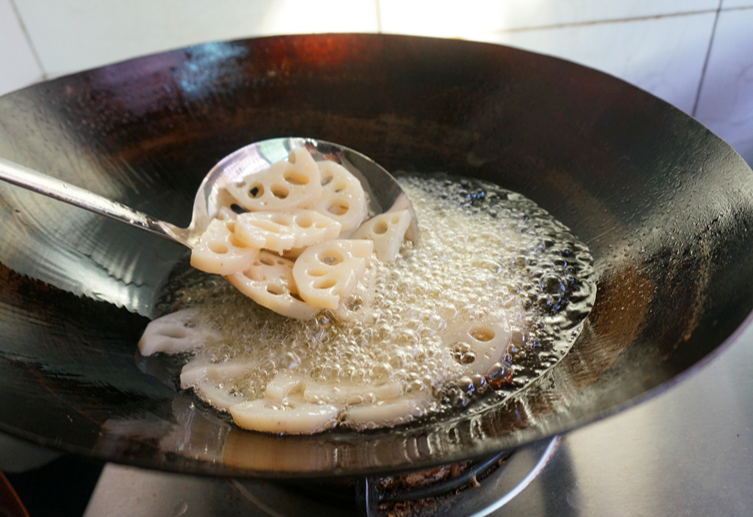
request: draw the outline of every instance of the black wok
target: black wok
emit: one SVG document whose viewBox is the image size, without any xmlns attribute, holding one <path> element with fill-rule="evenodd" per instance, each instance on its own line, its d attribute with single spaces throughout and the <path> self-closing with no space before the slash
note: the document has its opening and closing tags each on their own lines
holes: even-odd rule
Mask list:
<svg viewBox="0 0 753 517">
<path fill-rule="evenodd" d="M 209 44 L 151 56 L 50 81 L 0 98 L 0 155 L 61 178 L 173 223 L 188 224 L 194 193 L 204 175 L 219 158 L 252 141 L 298 134 L 338 142 L 367 154 L 390 170 L 442 171 L 486 179 L 532 198 L 571 228 L 592 249 L 598 280 L 597 303 L 572 351 L 552 371 L 512 402 L 395 429 L 361 434 L 338 430 L 310 437 L 278 437 L 242 431 L 186 393 L 176 392 L 134 354 L 163 283 L 186 258 L 181 246 L 8 185 L 0 185 L 0 430 L 40 444 L 111 461 L 191 473 L 280 477 L 358 474 L 415 467 L 482 455 L 574 429 L 649 397 L 700 366 L 728 342 L 753 308 L 753 182 L 747 165 L 728 145 L 677 109 L 613 77 L 560 60 L 488 44 L 383 35 L 327 35 L 270 38 Z"/>
</svg>

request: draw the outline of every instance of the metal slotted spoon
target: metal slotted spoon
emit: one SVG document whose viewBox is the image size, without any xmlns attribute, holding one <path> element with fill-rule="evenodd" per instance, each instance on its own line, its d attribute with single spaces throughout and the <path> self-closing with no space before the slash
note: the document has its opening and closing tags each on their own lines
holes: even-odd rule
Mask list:
<svg viewBox="0 0 753 517">
<path fill-rule="evenodd" d="M 94 193 L 0 157 L 0 179 L 46 196 L 51 197 L 167 238 L 191 248 L 196 244 L 211 220 L 219 211 L 218 196 L 221 189 L 229 184 L 239 182 L 248 176 L 267 170 L 271 164 L 287 157 L 291 150 L 305 147 L 316 161 L 330 160 L 340 164 L 360 180 L 367 195 L 370 212 L 374 214 L 407 209 L 414 216 L 405 237 L 417 244 L 418 230 L 415 214 L 409 199 L 393 176 L 379 165 L 361 153 L 337 144 L 310 138 L 290 137 L 260 141 L 241 148 L 219 161 L 204 178 L 195 196 L 191 224 L 185 229 L 160 220 Z"/>
</svg>

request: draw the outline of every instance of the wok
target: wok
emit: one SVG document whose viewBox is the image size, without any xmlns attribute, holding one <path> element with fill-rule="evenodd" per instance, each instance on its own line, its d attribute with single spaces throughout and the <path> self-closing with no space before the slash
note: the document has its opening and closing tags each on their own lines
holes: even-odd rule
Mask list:
<svg viewBox="0 0 753 517">
<path fill-rule="evenodd" d="M 530 197 L 571 228 L 593 252 L 598 285 L 596 304 L 572 350 L 555 368 L 509 403 L 481 403 L 468 411 L 389 430 L 358 433 L 341 429 L 310 437 L 272 436 L 238 430 L 225 418 L 165 382 L 170 373 L 137 357 L 136 343 L 169 276 L 185 265 L 186 253 L 179 245 L 14 187 L 0 184 L 0 430 L 42 445 L 110 461 L 181 472 L 241 476 L 300 477 L 394 471 L 479 456 L 571 430 L 646 399 L 697 369 L 731 340 L 753 307 L 753 183 L 750 169 L 730 147 L 698 123 L 666 103 L 613 77 L 558 59 L 489 44 L 385 35 L 321 35 L 267 38 L 207 44 L 146 57 L 42 83 L 0 98 L 0 155 L 174 223 L 188 224 L 195 189 L 215 161 L 249 142 L 289 135 L 304 135 L 337 142 L 363 152 L 392 171 L 443 171 L 490 181 Z"/>
</svg>

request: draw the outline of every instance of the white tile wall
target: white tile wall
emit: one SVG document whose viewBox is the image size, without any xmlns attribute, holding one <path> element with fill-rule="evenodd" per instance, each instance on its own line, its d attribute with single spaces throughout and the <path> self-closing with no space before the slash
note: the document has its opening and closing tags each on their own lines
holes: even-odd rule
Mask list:
<svg viewBox="0 0 753 517">
<path fill-rule="evenodd" d="M 696 118 L 732 145 L 749 163 L 753 165 L 753 8 L 744 10 L 722 11 L 718 20 L 716 33 L 700 95 Z"/>
<path fill-rule="evenodd" d="M 0 94 L 47 77 L 53 77 L 145 54 L 208 41 L 289 33 L 354 32 L 383 32 L 456 37 L 507 44 L 568 59 L 611 73 L 647 90 L 688 112 L 692 111 L 718 7 L 735 10 L 721 12 L 697 116 L 737 147 L 753 163 L 753 143 L 744 134 L 753 134 L 753 84 L 747 80 L 753 65 L 753 0 L 272 0 L 0 0 Z"/>
<path fill-rule="evenodd" d="M 54 0 L 15 0 L 46 73 L 53 77 L 141 55 L 208 41 L 288 33 L 345 32 L 377 32 L 376 5 L 375 0 L 223 0 Z"/>
<path fill-rule="evenodd" d="M 709 13 L 604 23 L 548 29 L 508 32 L 479 36 L 474 39 L 506 44 L 571 60 L 604 71 L 628 81 L 646 90 L 689 113 L 692 111 L 714 23 L 715 13 Z"/>
<path fill-rule="evenodd" d="M 753 7 L 753 0 L 722 0 L 722 8 L 725 9 L 730 8 L 749 7 Z"/>
<path fill-rule="evenodd" d="M 35 58 L 19 20 L 15 14 L 11 0 L 0 0 L 0 95 L 4 94 L 43 79 L 43 73 Z"/>
<path fill-rule="evenodd" d="M 513 0 L 436 0 L 429 2 L 422 0 L 380 0 L 381 30 L 388 33 L 420 34 L 428 36 L 473 38 L 476 34 L 503 30 L 583 23 L 598 21 L 650 17 L 680 13 L 715 10 L 720 0 Z"/>
</svg>

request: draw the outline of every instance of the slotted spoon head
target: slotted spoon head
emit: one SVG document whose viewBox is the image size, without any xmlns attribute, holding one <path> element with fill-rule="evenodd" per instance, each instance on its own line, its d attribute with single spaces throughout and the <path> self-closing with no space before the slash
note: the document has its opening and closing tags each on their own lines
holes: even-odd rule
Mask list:
<svg viewBox="0 0 753 517">
<path fill-rule="evenodd" d="M 355 150 L 333 143 L 311 138 L 287 137 L 260 141 L 241 148 L 224 158 L 213 167 L 202 182 L 195 197 L 191 225 L 186 229 L 175 227 L 170 228 L 190 247 L 194 245 L 222 206 L 221 192 L 228 185 L 241 182 L 247 177 L 267 170 L 275 162 L 286 159 L 292 150 L 303 148 L 307 149 L 315 161 L 330 161 L 340 164 L 360 181 L 367 196 L 370 216 L 376 215 L 386 212 L 408 209 L 412 216 L 412 223 L 405 236 L 414 243 L 418 243 L 418 228 L 416 216 L 409 199 L 393 176 L 377 163 Z"/>
<path fill-rule="evenodd" d="M 369 201 L 369 212 L 371 216 L 391 211 L 408 209 L 412 215 L 412 224 L 406 233 L 408 240 L 418 243 L 418 229 L 412 205 L 396 180 L 383 168 L 367 157 L 351 149 L 332 143 L 309 138 L 289 137 L 261 141 L 242 148 L 227 156 L 211 169 L 202 182 L 195 197 L 191 223 L 188 228 L 182 228 L 171 223 L 154 218 L 144 213 L 80 187 L 6 159 L 0 157 L 0 180 L 111 218 L 121 222 L 170 239 L 191 248 L 197 243 L 222 204 L 220 200 L 223 188 L 229 184 L 242 182 L 246 177 L 268 170 L 271 164 L 286 158 L 293 149 L 307 148 L 316 161 L 332 161 L 343 166 L 360 181 Z"/>
</svg>

